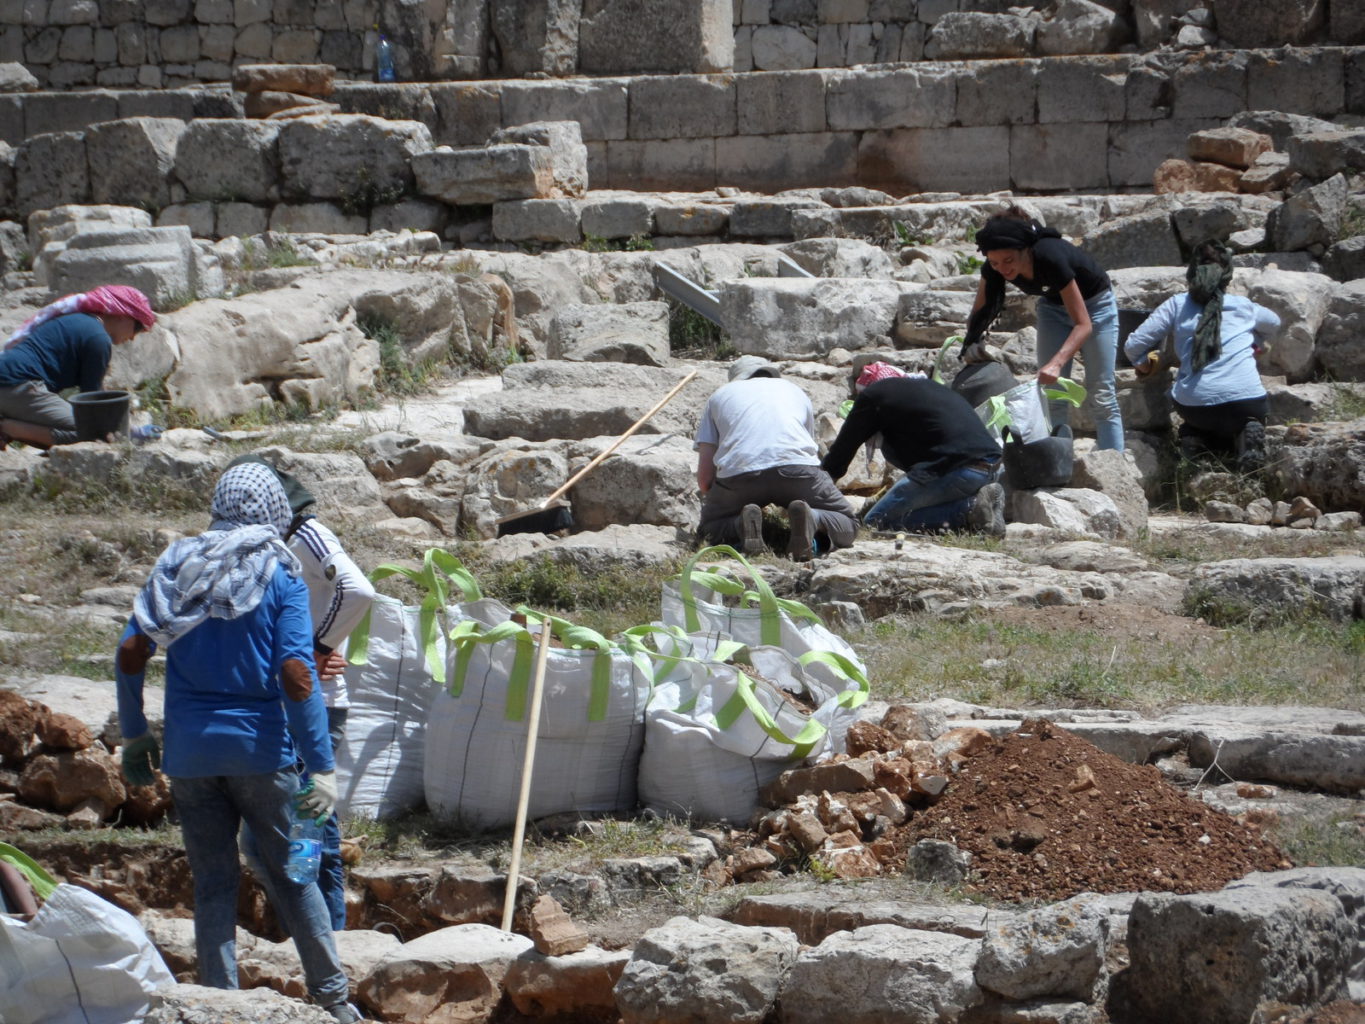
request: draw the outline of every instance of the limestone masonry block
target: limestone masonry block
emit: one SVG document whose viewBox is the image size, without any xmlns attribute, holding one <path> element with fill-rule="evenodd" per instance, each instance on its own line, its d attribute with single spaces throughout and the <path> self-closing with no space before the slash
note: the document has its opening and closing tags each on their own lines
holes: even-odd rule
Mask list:
<svg viewBox="0 0 1365 1024">
<path fill-rule="evenodd" d="M 824 132 L 795 135 L 739 136 L 716 139 L 716 183 L 743 182 L 747 187 L 765 191 L 779 191 L 786 188 L 851 185 L 858 181 L 856 134 L 851 132 Z"/>
<path fill-rule="evenodd" d="M 1250 55 L 1247 66 L 1247 109 L 1284 111 L 1293 113 L 1332 116 L 1347 108 L 1345 104 L 1345 56 L 1341 50 L 1329 46 L 1298 49 L 1285 48 L 1272 54 L 1258 53 Z"/>
<path fill-rule="evenodd" d="M 106 91 L 98 90 L 78 93 L 38 93 L 26 97 L 24 102 L 26 135 L 31 136 L 42 133 L 81 130 L 94 123 L 116 119 L 118 115 L 116 96 Z"/>
<path fill-rule="evenodd" d="M 1126 107 L 1125 86 L 1130 59 L 1124 58 L 1095 57 L 1082 60 L 1055 60 L 1039 62 L 1038 81 L 1038 123 L 1043 124 L 1062 122 L 1103 122 L 1124 120 Z"/>
<path fill-rule="evenodd" d="M 1032 56 L 1036 21 L 1014 15 L 973 11 L 963 12 L 950 11 L 937 20 L 925 43 L 925 57 L 932 60 L 949 60 L 983 58 L 1015 58 Z"/>
<path fill-rule="evenodd" d="M 185 121 L 168 118 L 132 118 L 95 125 L 85 134 L 92 200 L 99 204 L 113 203 L 158 209 L 171 201 L 169 181 L 179 141 L 186 129 Z"/>
<path fill-rule="evenodd" d="M 654 230 L 654 201 L 650 199 L 626 197 L 589 197 L 582 206 L 582 228 L 584 235 L 610 239 L 619 239 L 652 234 Z"/>
<path fill-rule="evenodd" d="M 700 236 L 725 234 L 729 220 L 729 206 L 709 203 L 699 203 L 684 205 L 662 205 L 657 207 L 654 214 L 656 229 L 659 234 L 667 236 Z"/>
<path fill-rule="evenodd" d="M 49 285 L 63 294 L 85 291 L 116 279 L 143 290 L 155 307 L 166 304 L 172 299 L 194 293 L 198 280 L 193 243 L 189 227 L 177 226 L 134 229 L 111 227 L 85 230 L 69 239 L 51 263 Z"/>
<path fill-rule="evenodd" d="M 715 187 L 717 183 L 717 143 L 713 138 L 699 139 L 626 140 L 607 142 L 608 186 L 642 189 L 670 189 L 703 190 Z"/>
<path fill-rule="evenodd" d="M 1128 122 L 1109 125 L 1108 166 L 1109 186 L 1113 188 L 1150 184 L 1153 167 L 1164 159 L 1184 157 L 1188 136 L 1193 131 L 1221 125 L 1221 121 L 1210 119 L 1179 120 L 1170 119 L 1145 122 Z"/>
<path fill-rule="evenodd" d="M 778 73 L 743 75 L 736 78 L 737 131 L 741 134 L 765 134 L 816 132 L 825 131 L 826 75 L 819 71 L 795 71 Z"/>
<path fill-rule="evenodd" d="M 1188 139 L 1188 154 L 1192 160 L 1213 162 L 1242 170 L 1249 168 L 1261 154 L 1273 149 L 1273 140 L 1267 135 L 1242 128 L 1226 127 L 1195 132 Z"/>
<path fill-rule="evenodd" d="M 84 133 L 78 132 L 57 132 L 30 137 L 19 146 L 15 155 L 15 205 L 21 220 L 34 212 L 72 203 L 89 203 L 89 177 Z"/>
<path fill-rule="evenodd" d="M 298 93 L 304 96 L 331 96 L 336 80 L 336 69 L 328 64 L 239 64 L 232 72 L 232 87 L 242 93 L 264 93 L 269 90 L 278 93 Z"/>
<path fill-rule="evenodd" d="M 910 129 L 882 132 L 864 132 L 859 143 L 858 178 L 861 184 L 901 195 L 917 191 L 948 191 L 984 193 L 1010 187 L 1010 129 L 1004 125 L 956 128 Z"/>
<path fill-rule="evenodd" d="M 731 71 L 734 65 L 734 43 L 732 0 L 583 0 L 579 33 L 578 58 L 579 70 L 587 75 L 650 72 L 702 73 Z"/>
<path fill-rule="evenodd" d="M 966 126 L 1026 123 L 1033 123 L 1037 117 L 1038 85 L 1042 62 L 1030 60 L 1011 61 L 981 61 L 962 66 L 956 80 L 956 123 Z"/>
<path fill-rule="evenodd" d="M 413 156 L 430 150 L 433 144 L 427 127 L 417 122 L 384 120 L 359 114 L 296 118 L 283 126 L 278 140 L 283 193 L 298 197 L 335 198 L 354 205 L 367 206 L 377 201 L 392 201 L 412 189 L 413 174 L 410 164 Z"/>
<path fill-rule="evenodd" d="M 490 145 L 507 144 L 522 144 L 543 147 L 549 154 L 552 177 L 550 196 L 582 196 L 588 187 L 587 156 L 579 126 L 575 121 L 557 121 L 539 120 L 502 129 L 494 133 L 489 140 Z"/>
<path fill-rule="evenodd" d="M 837 347 L 857 350 L 889 343 L 902 287 L 896 282 L 841 279 L 750 279 L 727 280 L 720 285 L 722 319 L 738 352 L 762 355 L 771 359 L 822 357 Z"/>
<path fill-rule="evenodd" d="M 1108 183 L 1108 125 L 1101 123 L 1030 125 L 1015 125 L 1010 130 L 1010 172 L 1014 188 L 1030 190 L 1053 188 L 1080 190 L 1106 187 Z"/>
<path fill-rule="evenodd" d="M 786 71 L 812 68 L 821 62 L 817 43 L 798 28 L 785 25 L 766 25 L 754 28 L 750 38 L 749 50 L 752 67 L 759 71 Z M 821 27 L 822 34 L 833 26 Z"/>
<path fill-rule="evenodd" d="M 571 199 L 527 199 L 494 203 L 492 225 L 494 237 L 503 241 L 531 241 L 573 243 L 581 241 L 582 235 L 580 224 L 580 201 Z"/>
<path fill-rule="evenodd" d="M 460 147 L 484 144 L 492 133 L 501 127 L 501 89 L 510 83 L 480 83 L 476 84 L 436 83 L 429 90 L 437 113 L 437 125 L 433 132 L 436 141 L 441 145 Z"/>
<path fill-rule="evenodd" d="M 928 69 L 909 68 L 890 71 L 832 73 L 828 80 L 826 99 L 828 124 L 831 130 L 857 130 L 906 127 L 935 127 L 950 124 L 956 97 L 956 80 L 952 74 L 940 68 Z"/>
<path fill-rule="evenodd" d="M 278 154 L 279 123 L 247 120 L 205 119 L 192 122 L 182 138 L 177 154 L 175 169 L 176 176 L 191 197 L 239 202 L 267 202 L 278 198 L 279 169 Z"/>
<path fill-rule="evenodd" d="M 535 121 L 573 121 L 579 123 L 582 139 L 594 141 L 624 139 L 628 134 L 628 79 L 593 79 L 562 81 L 510 81 L 501 84 L 501 115 L 504 124 L 517 125 Z"/>
<path fill-rule="evenodd" d="M 550 197 L 553 191 L 553 172 L 548 147 L 510 144 L 458 150 L 443 147 L 413 156 L 412 165 L 418 194 L 434 197 L 453 205 L 485 204 L 506 200 Z"/>
<path fill-rule="evenodd" d="M 216 236 L 221 238 L 236 237 L 244 238 L 260 234 L 267 230 L 269 225 L 269 209 L 243 202 L 225 202 L 216 204 Z"/>
<path fill-rule="evenodd" d="M 1288 155 L 1290 168 L 1315 181 L 1323 180 L 1340 171 L 1365 169 L 1365 129 L 1357 128 L 1338 131 L 1317 132 L 1291 137 L 1288 144 Z"/>
<path fill-rule="evenodd" d="M 366 114 L 393 120 L 408 120 L 421 122 L 434 132 L 438 124 L 437 110 L 431 89 L 423 83 L 376 83 L 345 83 L 331 94 L 330 100 L 339 106 L 342 113 Z"/>
<path fill-rule="evenodd" d="M 1205 58 L 1187 63 L 1177 69 L 1172 78 L 1173 107 L 1171 115 L 1175 118 L 1226 118 L 1246 108 L 1248 55 L 1242 51 L 1222 54 L 1210 54 Z"/>
<path fill-rule="evenodd" d="M 1326 0 L 1296 0 L 1270 5 L 1252 0 L 1214 0 L 1212 6 L 1220 37 L 1229 45 L 1240 48 L 1249 48 L 1300 44 L 1315 41 L 1315 35 L 1324 26 L 1328 5 Z"/>
<path fill-rule="evenodd" d="M 737 125 L 735 76 L 657 76 L 634 78 L 630 85 L 630 115 L 629 134 L 632 139 L 720 137 L 735 135 Z"/>
</svg>

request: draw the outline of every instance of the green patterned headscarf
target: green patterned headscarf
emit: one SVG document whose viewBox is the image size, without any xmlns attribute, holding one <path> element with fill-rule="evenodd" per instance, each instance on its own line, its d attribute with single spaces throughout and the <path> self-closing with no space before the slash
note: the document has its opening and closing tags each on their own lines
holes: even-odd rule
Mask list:
<svg viewBox="0 0 1365 1024">
<path fill-rule="evenodd" d="M 1187 269 L 1188 292 L 1192 300 L 1204 307 L 1195 328 L 1190 360 L 1190 370 L 1196 373 L 1221 357 L 1221 317 L 1224 294 L 1232 278 L 1232 249 L 1223 242 L 1211 241 L 1198 247 Z"/>
</svg>

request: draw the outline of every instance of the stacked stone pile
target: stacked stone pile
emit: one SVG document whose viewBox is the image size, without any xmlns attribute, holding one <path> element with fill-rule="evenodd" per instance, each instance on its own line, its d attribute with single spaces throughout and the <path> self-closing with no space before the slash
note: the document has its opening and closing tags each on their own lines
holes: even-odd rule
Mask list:
<svg viewBox="0 0 1365 1024">
<path fill-rule="evenodd" d="M 338 112 L 339 106 L 324 101 L 334 92 L 335 67 L 324 64 L 245 64 L 234 68 L 232 80 L 234 90 L 245 94 L 244 111 L 247 118 L 273 118 Z"/>
</svg>

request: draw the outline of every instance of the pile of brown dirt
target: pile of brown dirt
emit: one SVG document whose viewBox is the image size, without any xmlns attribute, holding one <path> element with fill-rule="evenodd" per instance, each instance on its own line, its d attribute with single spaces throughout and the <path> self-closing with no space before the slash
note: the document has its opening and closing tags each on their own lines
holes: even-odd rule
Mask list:
<svg viewBox="0 0 1365 1024">
<path fill-rule="evenodd" d="M 941 798 L 895 831 L 898 855 L 923 838 L 946 839 L 972 855 L 973 889 L 1008 901 L 1064 899 L 1081 892 L 1160 891 L 1182 893 L 1212 891 L 1254 870 L 1275 870 L 1292 866 L 1280 851 L 1254 829 L 1167 784 L 1156 767 L 1130 764 L 1045 720 L 1031 720 L 964 763 Z"/>
</svg>

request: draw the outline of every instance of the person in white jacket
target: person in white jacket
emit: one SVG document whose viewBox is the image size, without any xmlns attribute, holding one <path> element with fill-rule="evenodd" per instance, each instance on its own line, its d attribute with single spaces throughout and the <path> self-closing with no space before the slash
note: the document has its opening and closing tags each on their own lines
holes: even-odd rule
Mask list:
<svg viewBox="0 0 1365 1024">
<path fill-rule="evenodd" d="M 327 708 L 328 729 L 334 752 L 342 740 L 350 703 L 344 676 L 346 639 L 368 612 L 376 593 L 371 582 L 346 552 L 334 532 L 311 513 L 316 498 L 296 479 L 255 454 L 236 457 L 228 466 L 249 462 L 264 464 L 275 472 L 286 492 L 293 517 L 285 538 L 289 549 L 300 560 L 303 580 L 308 589 L 317 674 Z M 344 867 L 340 855 L 340 828 L 334 813 L 324 827 L 322 858 L 318 882 L 328 908 L 334 930 L 344 930 L 346 922 Z"/>
</svg>

